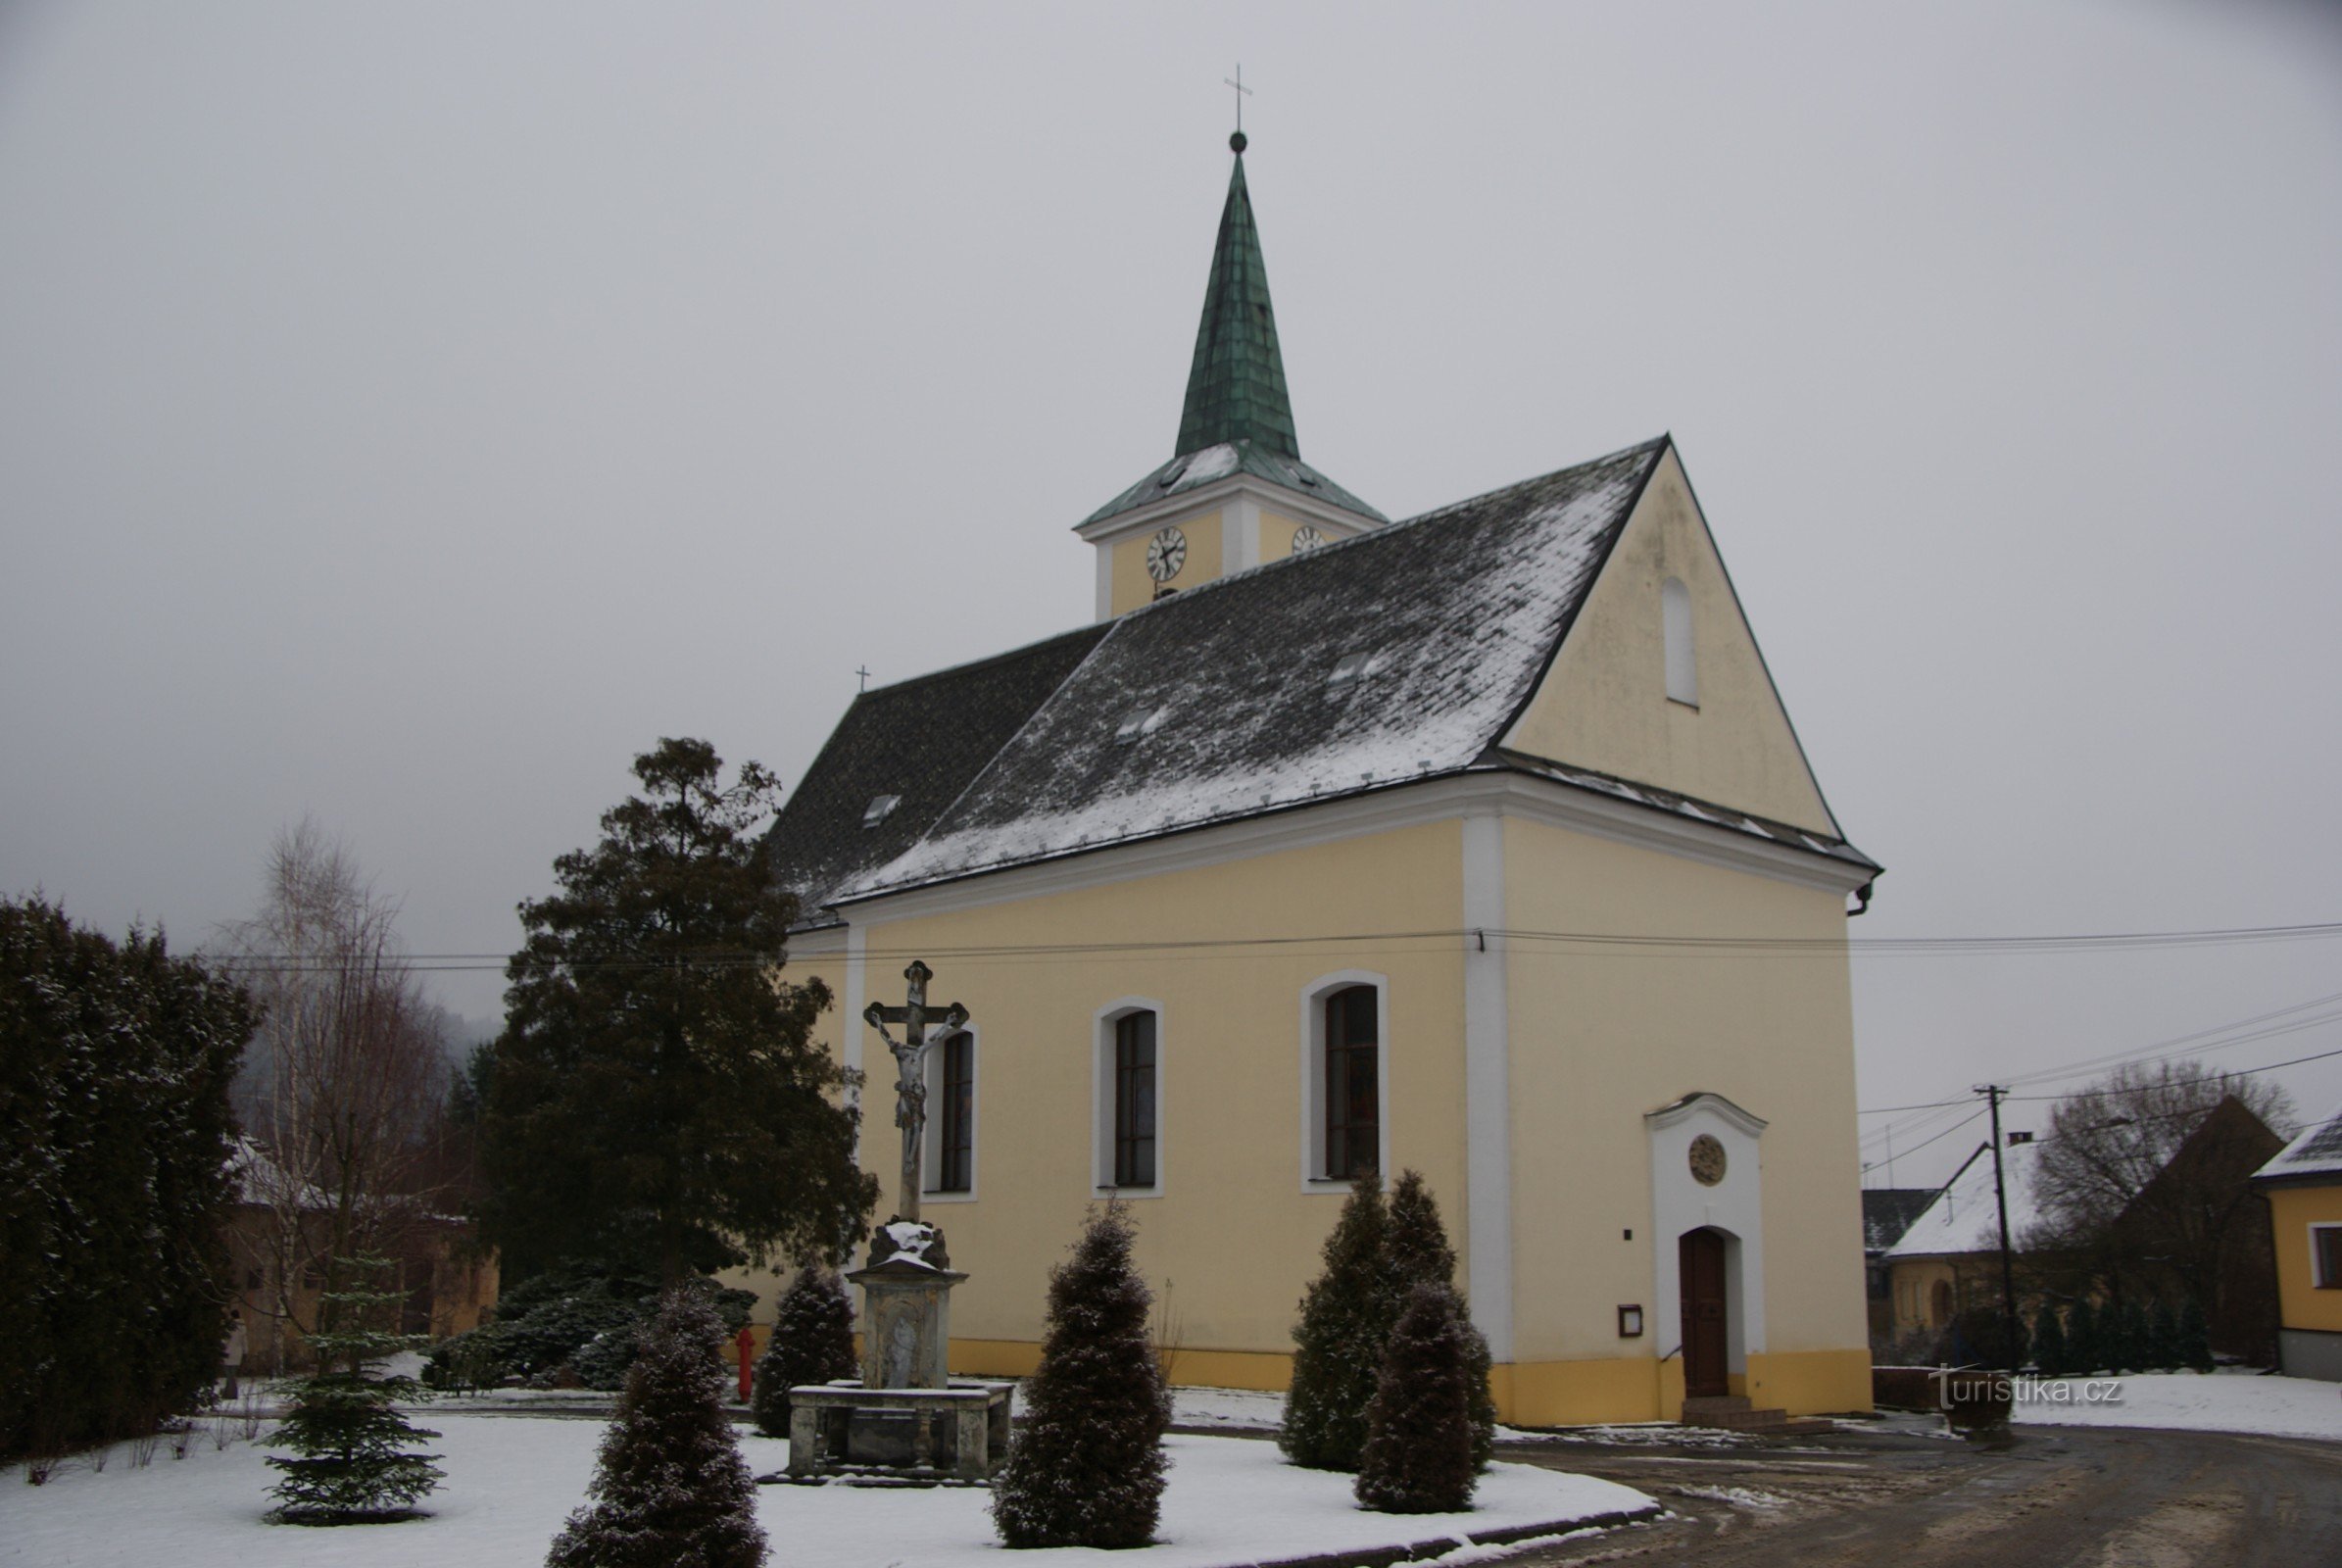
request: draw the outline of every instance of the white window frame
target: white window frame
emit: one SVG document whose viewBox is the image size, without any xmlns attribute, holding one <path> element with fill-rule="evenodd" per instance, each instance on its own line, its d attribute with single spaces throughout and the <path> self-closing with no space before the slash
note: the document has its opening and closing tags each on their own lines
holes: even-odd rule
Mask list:
<svg viewBox="0 0 2342 1568">
<path fill-rule="evenodd" d="M 2311 1269 L 2311 1278 L 2314 1289 L 2342 1289 L 2342 1277 L 2326 1278 L 2322 1273 L 2319 1240 L 2320 1232 L 2342 1232 L 2342 1224 L 2316 1221 L 2307 1227 Z"/>
<path fill-rule="evenodd" d="M 1324 1063 L 1325 1050 L 1324 1003 L 1333 993 L 1354 986 L 1372 987 L 1377 997 L 1378 1171 L 1387 1190 L 1391 1180 L 1390 1065 L 1393 1050 L 1389 977 L 1377 971 L 1346 969 L 1318 976 L 1302 988 L 1299 997 L 1299 1062 L 1301 1078 L 1300 1187 L 1304 1193 L 1347 1194 L 1352 1188 L 1352 1179 L 1326 1175 Z"/>
<path fill-rule="evenodd" d="M 1663 580 L 1660 590 L 1665 668 L 1665 689 L 1668 700 L 1696 710 L 1699 705 L 1693 609 L 1688 587 L 1680 576 L 1670 576 Z"/>
<path fill-rule="evenodd" d="M 1126 995 L 1094 1012 L 1092 1190 L 1096 1196 L 1147 1200 L 1163 1197 L 1167 1175 L 1166 1096 L 1169 1023 L 1167 1009 L 1159 999 Z M 1116 1025 L 1121 1018 L 1140 1012 L 1152 1012 L 1155 1022 L 1154 1102 L 1154 1182 L 1148 1187 L 1116 1186 L 1113 1182 L 1115 1148 L 1115 1100 Z"/>
<path fill-rule="evenodd" d="M 979 1028 L 971 1023 L 960 1030 L 969 1037 L 971 1091 L 969 1116 L 969 1186 L 963 1191 L 944 1191 L 932 1185 L 940 1175 L 943 1138 L 943 1117 L 940 1110 L 944 1085 L 944 1054 L 941 1040 L 925 1054 L 922 1069 L 927 1096 L 928 1114 L 922 1133 L 922 1203 L 974 1201 L 977 1196 L 981 1159 L 982 1047 Z"/>
</svg>

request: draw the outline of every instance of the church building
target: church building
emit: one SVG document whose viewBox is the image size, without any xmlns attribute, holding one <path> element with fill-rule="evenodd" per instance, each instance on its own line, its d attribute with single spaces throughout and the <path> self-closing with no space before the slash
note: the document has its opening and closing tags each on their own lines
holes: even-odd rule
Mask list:
<svg viewBox="0 0 2342 1568">
<path fill-rule="evenodd" d="M 1529 1424 L 1676 1419 L 1687 1396 L 1737 1396 L 1795 1414 L 1870 1406 L 1846 920 L 1880 868 L 1848 842 L 1810 770 L 1672 440 L 1665 436 L 1395 522 L 1300 457 L 1239 138 L 1173 456 L 1073 527 L 1097 561 L 1093 623 L 985 660 L 857 696 L 771 828 L 776 864 L 802 906 L 787 975 L 820 975 L 838 995 L 832 1048 L 870 1075 L 862 1159 L 893 1188 L 892 1061 L 860 1016 L 870 1002 L 901 1003 L 907 963 L 931 964 L 935 1000 L 966 1004 L 968 1028 L 929 1054 L 924 1208 L 970 1278 L 951 1298 L 951 1370 L 1023 1375 L 1037 1364 L 1047 1277 L 1096 1201 L 1129 1204 L 1178 1383 L 1282 1389 L 1297 1303 L 1352 1179 L 1418 1168 L 1442 1203 L 1505 1420 Z"/>
</svg>

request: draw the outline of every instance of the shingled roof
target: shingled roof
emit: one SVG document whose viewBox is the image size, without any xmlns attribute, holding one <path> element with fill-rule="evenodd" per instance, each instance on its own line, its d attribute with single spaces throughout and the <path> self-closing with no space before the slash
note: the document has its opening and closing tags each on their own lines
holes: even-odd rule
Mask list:
<svg viewBox="0 0 2342 1568">
<path fill-rule="evenodd" d="M 854 704 L 772 831 L 784 879 L 812 908 L 1471 770 L 1513 769 L 1869 866 L 1850 846 L 1656 790 L 1495 749 L 1545 671 L 1668 444 L 1665 438 L 1171 596 L 1098 626 L 993 661 L 869 693 Z M 869 800 L 900 793 L 903 804 L 876 827 L 859 826 Z M 941 732 L 960 743 L 945 758 L 925 739 Z"/>
<path fill-rule="evenodd" d="M 858 694 L 768 831 L 779 881 L 800 899 L 804 919 L 816 923 L 827 895 L 885 864 L 916 844 L 1018 728 L 1111 629 L 1100 623 L 986 660 Z M 892 796 L 896 803 L 874 822 L 866 822 L 874 804 Z"/>
<path fill-rule="evenodd" d="M 2260 1182 L 2316 1181 L 2326 1183 L 2342 1177 L 2342 1107 L 2329 1117 L 2308 1126 L 2259 1171 L 2255 1179 Z"/>
</svg>

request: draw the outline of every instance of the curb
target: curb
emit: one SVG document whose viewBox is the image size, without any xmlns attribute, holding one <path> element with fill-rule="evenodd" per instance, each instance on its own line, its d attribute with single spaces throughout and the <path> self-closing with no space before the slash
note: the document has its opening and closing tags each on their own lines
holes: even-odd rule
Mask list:
<svg viewBox="0 0 2342 1568">
<path fill-rule="evenodd" d="M 1400 1545 L 1362 1548 L 1292 1558 L 1271 1559 L 1247 1565 L 1227 1565 L 1231 1568 L 1391 1568 L 1396 1564 L 1427 1560 L 1465 1547 L 1505 1545 L 1534 1539 L 1596 1531 L 1656 1520 L 1668 1511 L 1655 1504 L 1644 1508 L 1439 1537 Z"/>
</svg>

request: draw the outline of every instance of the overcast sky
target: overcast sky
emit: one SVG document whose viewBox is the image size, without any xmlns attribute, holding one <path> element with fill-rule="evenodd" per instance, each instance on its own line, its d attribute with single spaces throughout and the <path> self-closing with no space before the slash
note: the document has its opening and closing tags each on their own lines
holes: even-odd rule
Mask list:
<svg viewBox="0 0 2342 1568">
<path fill-rule="evenodd" d="M 398 895 L 415 953 L 496 954 L 659 736 L 696 734 L 797 779 L 854 691 L 1068 629 L 1091 615 L 1092 559 L 1070 525 L 1170 455 L 1228 162 L 1232 68 L 1244 63 L 1247 162 L 1304 456 L 1394 517 L 1673 431 L 1825 790 L 1852 839 L 1890 867 L 1858 938 L 2262 926 L 2341 918 L 2342 660 L 2342 26 L 2323 5 L 2105 0 L 1895 6 L 725 6 L 150 4 L 0 5 L 0 896 L 42 889 L 95 926 L 161 921 L 183 947 L 250 908 L 271 834 L 313 812 Z M 1922 1102 L 2342 993 L 2342 941 L 1855 961 L 1863 1104 Z M 2342 1048 L 2332 1020 L 2209 1057 L 2239 1068 Z M 2277 1073 L 2310 1113 L 2342 1100 L 2340 1057 Z M 499 1010 L 493 971 L 431 976 L 459 1012 Z M 1900 1161 L 1898 1181 L 1939 1176 L 1973 1126 Z M 1902 1151 L 1946 1125 L 1908 1117 Z"/>
</svg>

